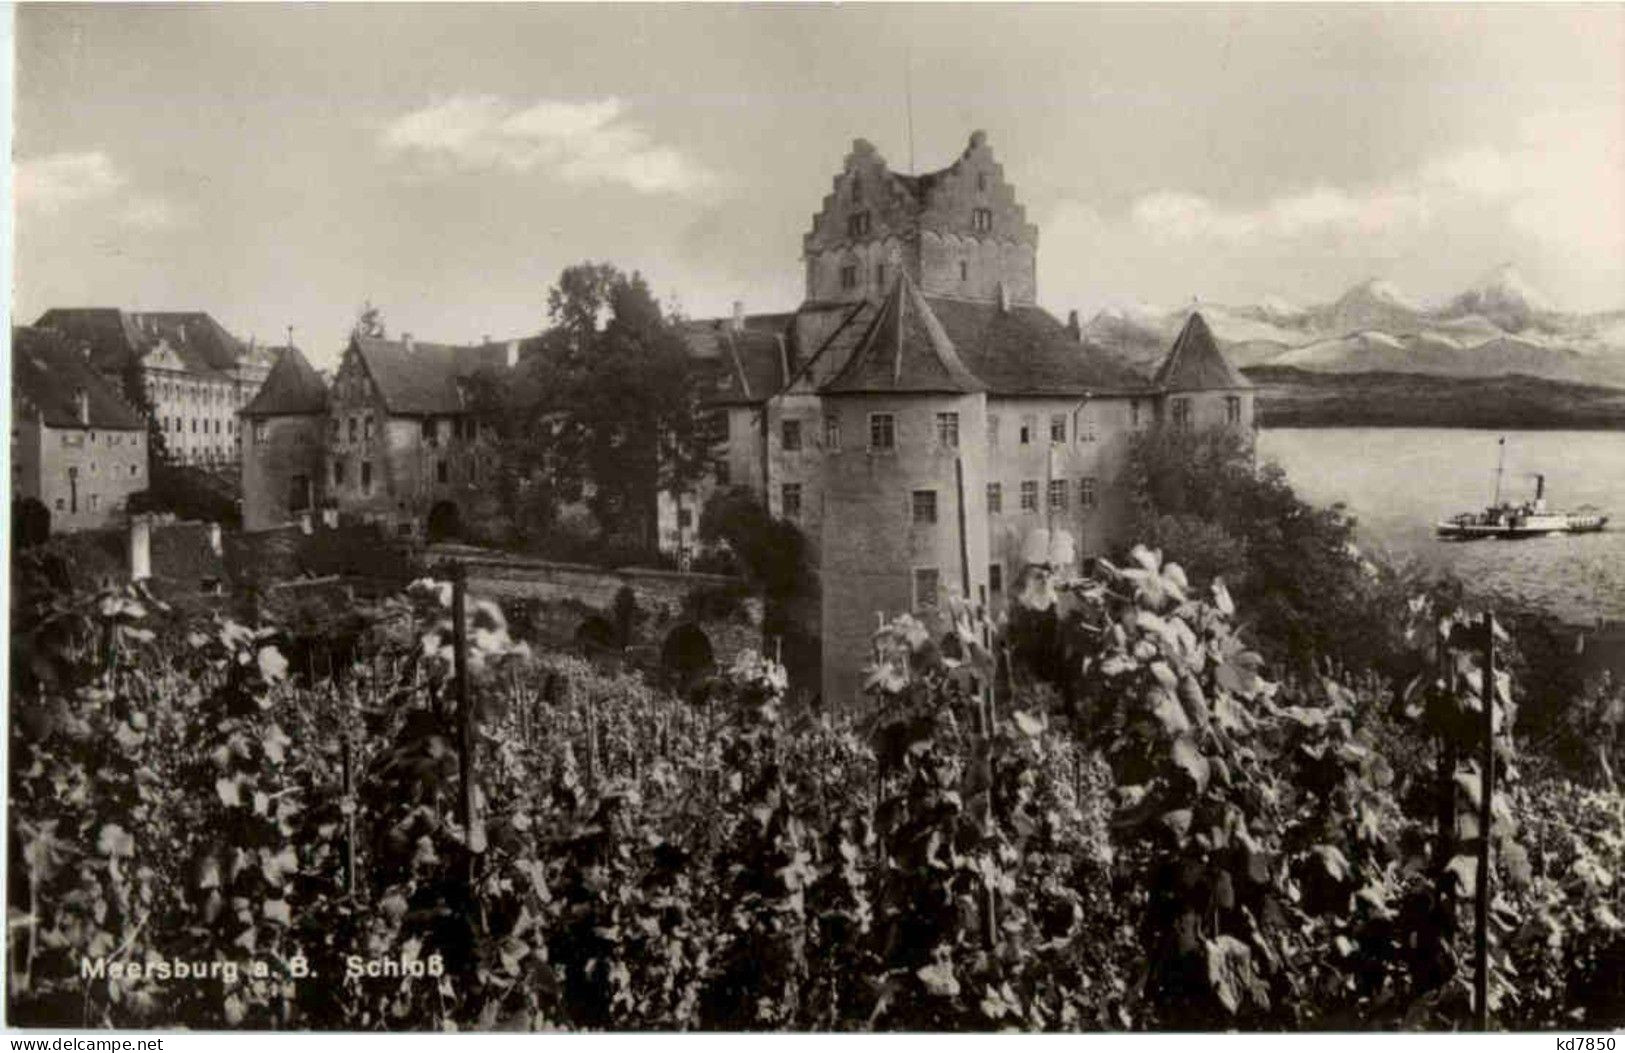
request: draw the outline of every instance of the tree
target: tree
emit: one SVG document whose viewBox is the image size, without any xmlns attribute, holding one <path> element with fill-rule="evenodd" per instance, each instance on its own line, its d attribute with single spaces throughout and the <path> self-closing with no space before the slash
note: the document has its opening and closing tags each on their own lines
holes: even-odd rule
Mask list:
<svg viewBox="0 0 1625 1053">
<path fill-rule="evenodd" d="M 609 264 L 586 262 L 566 269 L 548 295 L 549 329 L 522 357 L 518 376 L 478 397 L 487 404 L 501 406 L 502 437 L 513 498 L 527 494 L 535 512 L 551 517 L 563 503 L 584 497 L 598 524 L 601 542 L 622 541 L 645 553 L 656 548 L 659 493 L 690 489 L 710 466 L 712 454 L 700 411 L 700 378 L 680 333 L 639 273 L 625 274 Z"/>
<path fill-rule="evenodd" d="M 359 311 L 353 330 L 355 335 L 382 339 L 386 338 L 387 334 L 380 309 L 373 305 L 369 300 L 365 300 Z"/>
</svg>

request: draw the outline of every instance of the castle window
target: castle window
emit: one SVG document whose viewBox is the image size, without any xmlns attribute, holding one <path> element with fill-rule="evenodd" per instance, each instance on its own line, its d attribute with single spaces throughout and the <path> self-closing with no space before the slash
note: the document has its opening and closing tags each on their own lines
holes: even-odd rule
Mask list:
<svg viewBox="0 0 1625 1053">
<path fill-rule="evenodd" d="M 1141 404 L 1139 399 L 1132 399 L 1130 402 L 1131 428 L 1139 429 L 1141 422 Z"/>
<path fill-rule="evenodd" d="M 1052 443 L 1065 444 L 1067 428 L 1065 414 L 1052 414 L 1050 420 L 1050 438 Z"/>
<path fill-rule="evenodd" d="M 369 441 L 373 438 L 373 427 L 374 421 L 372 415 L 368 414 L 364 419 L 363 434 L 365 439 Z"/>
<path fill-rule="evenodd" d="M 138 466 L 132 464 L 129 468 L 129 472 L 130 476 L 135 477 L 138 473 Z"/>
<path fill-rule="evenodd" d="M 716 462 L 715 469 L 715 473 L 716 481 L 719 486 L 725 487 L 731 484 L 729 463 L 725 458 Z"/>
<path fill-rule="evenodd" d="M 345 475 L 343 460 L 337 459 L 332 462 L 332 482 L 335 487 L 340 486 L 344 483 Z"/>
<path fill-rule="evenodd" d="M 968 280 L 968 263 L 965 261 L 960 261 L 959 265 L 960 279 L 963 282 Z"/>
<path fill-rule="evenodd" d="M 958 448 L 959 443 L 959 417 L 956 411 L 936 414 L 937 435 L 939 446 Z"/>
<path fill-rule="evenodd" d="M 448 482 L 448 465 L 444 459 L 437 461 L 436 468 L 437 483 L 444 484 Z"/>
<path fill-rule="evenodd" d="M 933 524 L 937 522 L 937 494 L 935 490 L 914 490 L 911 495 L 911 519 L 914 524 Z"/>
<path fill-rule="evenodd" d="M 987 180 L 986 173 L 977 173 L 977 187 L 978 191 L 986 191 L 987 187 Z"/>
<path fill-rule="evenodd" d="M 920 568 L 913 571 L 913 585 L 914 589 L 913 604 L 914 609 L 936 609 L 939 605 L 940 577 L 937 568 Z"/>
<path fill-rule="evenodd" d="M 259 419 L 255 419 L 252 423 L 252 437 L 251 441 L 256 444 L 265 442 L 265 433 L 266 421 Z"/>
<path fill-rule="evenodd" d="M 867 236 L 870 232 L 870 214 L 866 211 L 853 214 L 848 217 L 848 235 L 855 238 Z"/>
<path fill-rule="evenodd" d="M 348 418 L 348 437 L 351 442 L 355 442 L 358 437 L 358 421 L 356 417 L 352 416 Z"/>
<path fill-rule="evenodd" d="M 1240 396 L 1226 396 L 1225 402 L 1226 408 L 1226 420 L 1229 425 L 1237 425 L 1241 423 L 1241 401 Z"/>
<path fill-rule="evenodd" d="M 786 483 L 781 486 L 781 514 L 783 518 L 792 519 L 799 517 L 802 509 L 802 485 L 798 483 Z"/>
<path fill-rule="evenodd" d="M 999 416 L 990 414 L 987 418 L 987 441 L 989 446 L 997 446 L 999 443 Z"/>
<path fill-rule="evenodd" d="M 861 177 L 855 173 L 850 177 L 850 200 L 854 203 L 859 203 L 863 200 L 862 185 Z"/>
<path fill-rule="evenodd" d="M 1191 407 L 1189 398 L 1175 398 L 1172 402 L 1172 418 L 1175 428 L 1181 430 L 1188 430 L 1191 425 Z"/>
<path fill-rule="evenodd" d="M 372 465 L 370 461 L 363 461 L 361 464 L 361 487 L 364 493 L 371 493 L 372 487 Z"/>
<path fill-rule="evenodd" d="M 826 449 L 832 451 L 839 451 L 841 447 L 840 417 L 831 415 L 824 418 L 824 444 Z"/>
<path fill-rule="evenodd" d="M 1020 507 L 1023 512 L 1035 512 L 1038 507 L 1038 492 L 1036 480 L 1026 480 L 1021 483 L 1020 498 Z"/>
<path fill-rule="evenodd" d="M 336 418 L 330 418 L 329 423 L 329 435 L 331 439 L 338 440 L 340 433 L 340 421 Z"/>
<path fill-rule="evenodd" d="M 888 413 L 875 413 L 869 415 L 869 430 L 870 434 L 869 445 L 871 450 L 891 450 L 895 448 L 895 419 L 893 415 Z"/>
<path fill-rule="evenodd" d="M 432 446 L 436 444 L 437 436 L 437 427 L 433 418 L 429 417 L 424 419 L 421 424 L 421 439 L 425 442 Z"/>
<path fill-rule="evenodd" d="M 1068 490 L 1067 481 L 1063 479 L 1049 481 L 1048 486 L 1048 506 L 1050 511 L 1065 511 L 1067 504 L 1067 494 Z"/>
<path fill-rule="evenodd" d="M 883 262 L 876 266 L 876 282 L 877 286 L 884 288 L 886 284 L 886 266 Z"/>
<path fill-rule="evenodd" d="M 973 229 L 978 232 L 987 232 L 991 231 L 993 224 L 992 210 L 985 208 L 978 208 L 973 210 Z"/>
<path fill-rule="evenodd" d="M 1086 417 L 1078 422 L 1078 431 L 1077 438 L 1080 443 L 1093 443 L 1098 441 L 1097 429 L 1093 420 Z"/>
<path fill-rule="evenodd" d="M 1024 418 L 1021 423 L 1019 431 L 1019 443 L 1022 445 L 1027 445 L 1031 443 L 1031 435 L 1034 424 L 1033 418 Z"/>
<path fill-rule="evenodd" d="M 840 273 L 840 280 L 842 289 L 852 289 L 856 287 L 857 283 L 857 269 L 855 265 L 846 265 L 841 268 Z"/>
<path fill-rule="evenodd" d="M 1091 509 L 1097 506 L 1097 480 L 1093 477 L 1084 477 L 1079 480 L 1079 488 L 1080 506 L 1085 509 Z"/>
<path fill-rule="evenodd" d="M 986 492 L 987 511 L 991 514 L 998 514 L 1002 512 L 1002 485 L 997 482 L 987 483 Z"/>
<path fill-rule="evenodd" d="M 802 433 L 800 420 L 783 420 L 781 425 L 782 435 L 782 447 L 787 452 L 794 452 L 802 450 Z"/>
<path fill-rule="evenodd" d="M 990 594 L 996 598 L 1002 594 L 1003 565 L 999 563 L 989 564 L 988 573 L 988 585 Z"/>
</svg>

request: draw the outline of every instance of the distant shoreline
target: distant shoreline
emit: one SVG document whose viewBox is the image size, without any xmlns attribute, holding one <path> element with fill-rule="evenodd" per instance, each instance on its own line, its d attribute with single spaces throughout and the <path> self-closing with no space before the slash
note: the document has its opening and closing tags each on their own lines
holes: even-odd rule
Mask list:
<svg viewBox="0 0 1625 1053">
<path fill-rule="evenodd" d="M 1257 387 L 1257 425 L 1265 429 L 1353 427 L 1395 428 L 1416 427 L 1462 430 L 1562 430 L 1625 431 L 1625 390 L 1514 374 L 1480 378 L 1392 372 L 1322 373 L 1281 366 L 1255 366 L 1242 370 Z"/>
</svg>

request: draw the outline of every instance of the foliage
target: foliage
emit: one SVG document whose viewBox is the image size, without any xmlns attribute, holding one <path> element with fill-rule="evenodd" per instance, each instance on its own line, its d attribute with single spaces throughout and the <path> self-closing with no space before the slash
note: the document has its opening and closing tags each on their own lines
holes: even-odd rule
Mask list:
<svg viewBox="0 0 1625 1053">
<path fill-rule="evenodd" d="M 771 600 L 785 600 L 808 591 L 811 575 L 808 541 L 794 523 L 773 517 L 757 495 L 745 486 L 715 491 L 702 510 L 698 530 L 699 539 L 708 546 L 724 545 L 742 565 L 748 578 L 757 584 Z"/>
<path fill-rule="evenodd" d="M 387 338 L 387 332 L 381 310 L 371 303 L 370 299 L 364 301 L 362 305 L 358 310 L 356 321 L 353 327 L 353 335 L 382 339 Z"/>
</svg>

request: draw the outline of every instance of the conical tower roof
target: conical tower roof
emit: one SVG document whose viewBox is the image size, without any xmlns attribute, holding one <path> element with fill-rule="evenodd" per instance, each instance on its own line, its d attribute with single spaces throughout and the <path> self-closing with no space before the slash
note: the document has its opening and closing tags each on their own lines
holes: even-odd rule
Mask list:
<svg viewBox="0 0 1625 1053">
<path fill-rule="evenodd" d="M 931 393 L 962 394 L 985 391 L 986 387 L 965 365 L 927 301 L 905 270 L 898 278 L 871 323 L 840 370 L 820 390 L 823 394 L 874 393 Z"/>
<path fill-rule="evenodd" d="M 1190 391 L 1251 388 L 1252 384 L 1230 364 L 1218 347 L 1211 331 L 1199 312 L 1193 311 L 1156 373 L 1154 383 L 1157 388 L 1169 391 Z"/>
<path fill-rule="evenodd" d="M 327 410 L 327 389 L 320 376 L 295 346 L 282 348 L 276 361 L 255 396 L 241 412 L 245 416 L 272 416 L 321 414 Z"/>
</svg>

